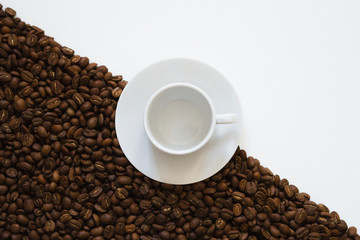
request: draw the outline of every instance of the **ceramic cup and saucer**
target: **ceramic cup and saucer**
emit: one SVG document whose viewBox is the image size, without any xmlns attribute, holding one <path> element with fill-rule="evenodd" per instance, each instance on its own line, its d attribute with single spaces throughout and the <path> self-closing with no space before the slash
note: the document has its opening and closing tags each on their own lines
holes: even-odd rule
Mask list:
<svg viewBox="0 0 360 240">
<path fill-rule="evenodd" d="M 236 150 L 239 144 L 241 128 L 241 107 L 236 92 L 223 75 L 210 66 L 198 61 L 187 59 L 170 59 L 153 64 L 143 70 L 128 83 L 121 96 L 117 105 L 115 120 L 116 134 L 123 152 L 133 166 L 147 176 L 157 181 L 172 184 L 188 184 L 200 181 L 210 177 L 221 169 L 230 159 Z"/>
</svg>

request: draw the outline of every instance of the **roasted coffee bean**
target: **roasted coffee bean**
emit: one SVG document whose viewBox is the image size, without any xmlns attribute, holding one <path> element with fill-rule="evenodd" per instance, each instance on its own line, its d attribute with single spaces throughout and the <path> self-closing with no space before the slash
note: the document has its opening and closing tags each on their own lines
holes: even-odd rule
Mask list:
<svg viewBox="0 0 360 240">
<path fill-rule="evenodd" d="M 160 183 L 145 176 L 132 166 L 121 149 L 115 130 L 115 111 L 118 100 L 127 84 L 122 75 L 114 75 L 104 66 L 89 62 L 88 58 L 75 55 L 72 49 L 62 46 L 37 27 L 25 23 L 15 16 L 15 11 L 9 8 L 3 9 L 0 4 L 0 207 L 0 239 L 87 239 L 100 240 L 109 239 L 134 240 L 161 239 L 237 239 L 241 240 L 272 239 L 360 239 L 355 227 L 348 227 L 336 212 L 330 212 L 327 206 L 310 201 L 310 196 L 266 168 L 255 158 L 247 156 L 245 151 L 238 148 L 234 155 L 224 168 L 208 179 L 190 185 L 175 185 Z"/>
<path fill-rule="evenodd" d="M 25 110 L 26 108 L 26 103 L 24 99 L 17 96 L 15 96 L 14 101 L 14 108 L 17 112 L 21 112 Z"/>
<path fill-rule="evenodd" d="M 118 87 L 112 90 L 112 96 L 115 98 L 119 98 L 122 92 L 122 89 L 119 87 Z"/>
<path fill-rule="evenodd" d="M 29 71 L 25 71 L 27 70 L 21 72 L 21 79 L 25 81 L 30 83 L 33 82 L 34 78 L 34 75 Z"/>
<path fill-rule="evenodd" d="M 53 80 L 55 81 L 52 81 L 50 87 L 51 85 L 51 89 L 54 94 L 58 95 L 63 91 L 64 87 L 61 83 L 61 82 L 57 80 Z"/>
<path fill-rule="evenodd" d="M 57 54 L 52 52 L 52 53 L 49 54 L 48 60 L 48 64 L 52 66 L 56 65 L 58 61 L 58 56 Z"/>
<path fill-rule="evenodd" d="M 240 216 L 242 212 L 242 207 L 240 203 L 235 203 L 233 207 L 233 212 L 234 216 Z"/>
<path fill-rule="evenodd" d="M 44 228 L 45 232 L 50 233 L 54 231 L 55 229 L 55 222 L 53 220 L 49 220 L 47 221 L 46 222 Z"/>
<path fill-rule="evenodd" d="M 99 196 L 102 192 L 103 191 L 102 187 L 98 186 L 96 186 L 91 192 L 90 190 L 89 196 L 93 198 L 95 198 Z"/>
<path fill-rule="evenodd" d="M 224 219 L 218 218 L 215 223 L 215 227 L 218 229 L 220 229 L 220 230 L 224 228 L 226 224 L 226 221 L 222 220 Z"/>
<path fill-rule="evenodd" d="M 115 196 L 120 199 L 126 199 L 128 196 L 128 191 L 124 188 L 117 188 L 115 191 Z"/>
<path fill-rule="evenodd" d="M 74 93 L 72 97 L 72 98 L 75 102 L 76 103 L 79 105 L 83 104 L 84 103 L 84 99 L 82 95 L 79 93 Z"/>
<path fill-rule="evenodd" d="M 85 193 L 81 194 L 77 197 L 77 199 L 79 203 L 85 203 L 89 198 L 89 194 Z"/>
<path fill-rule="evenodd" d="M 80 221 L 74 219 L 70 219 L 67 223 L 67 225 L 68 225 L 70 229 L 72 229 L 76 231 L 79 231 L 81 229 L 82 225 Z"/>
<path fill-rule="evenodd" d="M 244 209 L 244 215 L 250 220 L 256 219 L 255 218 L 256 214 L 256 210 L 252 207 L 248 207 Z"/>
<path fill-rule="evenodd" d="M 10 74 L 6 72 L 0 72 L 0 82 L 8 82 L 10 81 L 12 77 L 11 74 Z"/>
<path fill-rule="evenodd" d="M 7 122 L 5 121 L 9 118 L 9 114 L 7 110 L 3 109 L 1 110 L 0 111 L 0 123 L 5 122 Z"/>
<path fill-rule="evenodd" d="M 46 107 L 50 109 L 52 109 L 56 108 L 60 105 L 61 101 L 60 98 L 54 97 L 56 98 L 49 99 L 46 103 Z"/>
<path fill-rule="evenodd" d="M 306 211 L 302 208 L 303 209 L 299 209 L 296 211 L 295 218 L 296 223 L 301 224 L 305 220 L 307 216 Z"/>
</svg>

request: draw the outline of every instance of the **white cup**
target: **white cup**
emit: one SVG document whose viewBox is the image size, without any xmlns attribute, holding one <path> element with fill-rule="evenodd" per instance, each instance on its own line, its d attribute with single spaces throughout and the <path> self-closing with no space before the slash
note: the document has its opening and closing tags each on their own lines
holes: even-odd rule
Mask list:
<svg viewBox="0 0 360 240">
<path fill-rule="evenodd" d="M 214 106 L 211 100 L 207 94 L 199 88 L 191 84 L 185 83 L 173 83 L 162 87 L 151 96 L 146 106 L 144 118 L 144 125 L 146 133 L 152 144 L 162 151 L 171 154 L 179 155 L 188 154 L 198 150 L 208 142 L 214 132 L 216 124 L 224 124 L 237 122 L 237 114 L 216 114 Z"/>
</svg>

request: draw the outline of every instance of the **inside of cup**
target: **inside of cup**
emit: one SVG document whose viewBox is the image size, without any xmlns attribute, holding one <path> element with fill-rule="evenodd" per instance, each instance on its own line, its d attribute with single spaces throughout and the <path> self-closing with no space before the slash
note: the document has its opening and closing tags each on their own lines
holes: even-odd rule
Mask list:
<svg viewBox="0 0 360 240">
<path fill-rule="evenodd" d="M 162 91 L 154 98 L 149 107 L 148 112 L 148 124 L 150 132 L 156 142 L 164 148 L 171 151 L 178 151 L 176 152 L 186 151 L 199 145 L 205 139 L 212 127 L 213 116 L 210 104 L 204 95 L 195 89 L 184 85 L 166 88 Z"/>
</svg>

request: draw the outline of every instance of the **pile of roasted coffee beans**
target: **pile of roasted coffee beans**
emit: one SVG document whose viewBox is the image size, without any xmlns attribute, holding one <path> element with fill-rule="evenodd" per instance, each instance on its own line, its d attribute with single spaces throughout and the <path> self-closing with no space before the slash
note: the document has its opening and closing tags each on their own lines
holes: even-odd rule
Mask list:
<svg viewBox="0 0 360 240">
<path fill-rule="evenodd" d="M 116 103 L 126 83 L 121 76 L 113 76 L 106 67 L 89 62 L 88 58 L 74 55 L 74 51 L 57 43 L 37 27 L 26 24 L 15 16 L 15 10 L 1 7 L 0 14 L 0 213 L 0 240 L 39 239 L 91 239 L 95 240 L 110 239 L 266 239 L 360 239 L 354 226 L 349 228 L 336 212 L 330 212 L 326 206 L 312 202 L 308 194 L 299 192 L 298 188 L 261 165 L 257 159 L 247 157 L 245 151 L 238 149 L 229 163 L 219 172 L 207 180 L 192 185 L 178 186 L 159 183 L 146 177 L 135 169 L 124 156 L 115 135 L 114 120 Z"/>
</svg>

